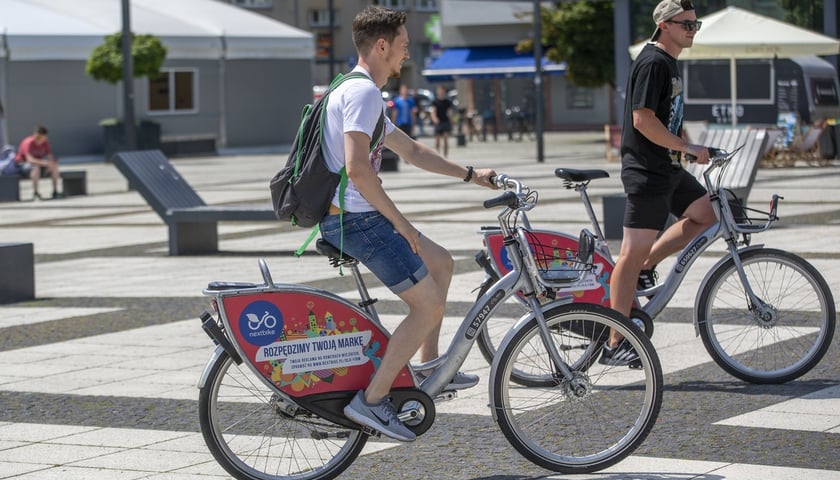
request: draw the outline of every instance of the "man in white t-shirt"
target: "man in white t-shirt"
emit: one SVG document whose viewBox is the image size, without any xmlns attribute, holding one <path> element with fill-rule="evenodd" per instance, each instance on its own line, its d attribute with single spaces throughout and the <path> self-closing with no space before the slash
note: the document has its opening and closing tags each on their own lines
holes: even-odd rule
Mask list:
<svg viewBox="0 0 840 480">
<path fill-rule="evenodd" d="M 349 180 L 344 199 L 344 214 L 339 216 L 338 191 L 329 214 L 320 223 L 321 237 L 355 257 L 408 305 L 409 313 L 390 337 L 387 349 L 368 387 L 358 393 L 344 411 L 347 418 L 399 440 L 412 441 L 416 436 L 398 420 L 395 409 L 388 396 L 392 384 L 401 370 L 419 350 L 421 363 L 438 357 L 438 339 L 454 265 L 453 259 L 447 250 L 421 234 L 397 208 L 385 191 L 378 175 L 384 145 L 410 164 L 425 170 L 493 188 L 490 178 L 496 173 L 491 169 L 476 169 L 455 164 L 428 147 L 412 139 L 385 117 L 383 139 L 371 150 L 371 139 L 385 107 L 380 90 L 390 77 L 399 77 L 403 62 L 409 58 L 406 13 L 371 5 L 356 15 L 353 22 L 353 40 L 360 60 L 353 71 L 365 74 L 369 78 L 349 79 L 331 92 L 326 110 L 324 137 L 327 162 L 331 170 L 337 172 L 346 165 Z M 469 388 L 478 383 L 478 377 L 459 372 L 446 389 Z"/>
</svg>

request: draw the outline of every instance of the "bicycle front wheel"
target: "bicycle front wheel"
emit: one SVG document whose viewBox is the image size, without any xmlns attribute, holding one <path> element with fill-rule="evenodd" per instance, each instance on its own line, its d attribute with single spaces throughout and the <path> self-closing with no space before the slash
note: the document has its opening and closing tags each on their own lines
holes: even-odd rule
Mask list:
<svg viewBox="0 0 840 480">
<path fill-rule="evenodd" d="M 207 446 L 220 465 L 235 478 L 242 480 L 322 480 L 335 478 L 353 462 L 367 441 L 367 436 L 360 431 L 343 427 L 283 402 L 281 398 L 244 365 L 236 365 L 227 354 L 221 354 L 211 367 L 209 376 L 199 395 L 199 414 L 201 429 Z"/>
<path fill-rule="evenodd" d="M 662 400 L 663 380 L 660 362 L 649 339 L 618 312 L 599 305 L 587 304 L 571 304 L 553 307 L 544 313 L 554 343 L 573 375 L 568 379 L 554 367 L 542 338 L 536 318 L 521 327 L 503 347 L 492 380 L 492 403 L 499 425 L 509 442 L 525 457 L 536 464 L 554 471 L 571 474 L 587 473 L 607 468 L 628 456 L 644 441 L 657 419 Z M 639 354 L 642 368 L 604 365 L 597 361 L 611 329 L 615 329 Z M 530 372 L 531 376 L 552 380 L 550 385 L 535 387 L 521 386 L 513 377 L 513 372 Z"/>
<path fill-rule="evenodd" d="M 700 335 L 706 349 L 719 366 L 733 376 L 752 383 L 765 384 L 784 383 L 802 376 L 813 368 L 823 357 L 831 344 L 835 328 L 836 316 L 834 301 L 830 290 L 822 276 L 810 263 L 798 256 L 781 250 L 763 248 L 744 252 L 740 257 L 748 284 L 760 301 L 761 305 L 751 305 L 733 259 L 728 259 L 713 272 L 700 294 L 696 313 Z"/>
</svg>

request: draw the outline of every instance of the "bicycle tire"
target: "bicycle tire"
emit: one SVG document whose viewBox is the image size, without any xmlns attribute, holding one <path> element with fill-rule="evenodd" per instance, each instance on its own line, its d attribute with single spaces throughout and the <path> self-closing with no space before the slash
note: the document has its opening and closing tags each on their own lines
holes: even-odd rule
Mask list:
<svg viewBox="0 0 840 480">
<path fill-rule="evenodd" d="M 780 384 L 799 378 L 819 363 L 831 344 L 835 328 L 836 312 L 832 294 L 824 278 L 810 263 L 795 254 L 775 249 L 761 248 L 741 253 L 740 259 L 751 288 L 758 297 L 767 304 L 772 317 L 768 322 L 758 319 L 759 311 L 750 308 L 734 259 L 730 258 L 713 271 L 699 295 L 696 312 L 700 335 L 707 351 L 718 365 L 729 374 L 746 381 L 758 384 Z"/>
<path fill-rule="evenodd" d="M 591 473 L 611 466 L 628 456 L 643 442 L 653 428 L 661 407 L 663 387 L 661 364 L 649 339 L 627 319 L 617 312 L 601 305 L 587 304 L 568 304 L 550 308 L 544 313 L 554 340 L 567 365 L 573 366 L 574 382 L 556 376 L 545 348 L 536 318 L 524 325 L 504 345 L 493 371 L 491 399 L 496 419 L 504 435 L 517 451 L 530 461 L 546 469 L 567 474 Z M 603 340 L 609 329 L 616 329 L 639 353 L 642 369 L 632 369 L 625 366 L 609 366 L 594 362 L 600 355 Z M 551 387 L 533 388 L 519 386 L 510 376 L 513 370 L 529 370 L 557 379 Z M 589 328 L 578 331 L 578 340 L 570 340 L 569 330 L 562 327 L 570 322 L 581 322 Z M 599 345 L 593 354 L 591 348 L 578 349 L 571 341 Z"/>
<path fill-rule="evenodd" d="M 202 434 L 212 455 L 227 472 L 239 480 L 326 480 L 334 478 L 346 469 L 358 456 L 369 437 L 360 431 L 341 426 L 302 410 L 292 411 L 284 409 L 276 393 L 267 386 L 245 365 L 236 365 L 226 352 L 213 362 L 206 383 L 199 391 L 199 417 Z"/>
</svg>

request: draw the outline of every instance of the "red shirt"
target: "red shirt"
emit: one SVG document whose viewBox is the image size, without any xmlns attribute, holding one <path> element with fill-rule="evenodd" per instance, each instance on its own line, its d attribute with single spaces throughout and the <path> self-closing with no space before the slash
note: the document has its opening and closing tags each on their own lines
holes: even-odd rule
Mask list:
<svg viewBox="0 0 840 480">
<path fill-rule="evenodd" d="M 40 145 L 35 143 L 35 134 L 27 137 L 21 142 L 14 161 L 17 163 L 25 162 L 27 154 L 39 159 L 45 158 L 47 155 L 51 154 L 51 149 L 48 141 L 44 140 Z"/>
</svg>

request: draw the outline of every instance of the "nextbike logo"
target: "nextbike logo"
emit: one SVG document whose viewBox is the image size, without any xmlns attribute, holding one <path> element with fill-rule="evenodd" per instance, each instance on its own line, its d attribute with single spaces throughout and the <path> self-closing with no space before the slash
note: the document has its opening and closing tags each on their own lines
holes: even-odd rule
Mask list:
<svg viewBox="0 0 840 480">
<path fill-rule="evenodd" d="M 482 325 L 488 318 L 490 313 L 497 303 L 498 304 L 505 296 L 505 292 L 501 290 L 494 294 L 474 318 L 471 323 L 469 328 L 467 329 L 466 336 L 467 339 L 473 339 Z"/>
<path fill-rule="evenodd" d="M 239 330 L 241 335 L 248 343 L 258 346 L 263 346 L 271 344 L 281 336 L 283 331 L 283 318 L 281 313 L 275 305 L 266 301 L 257 301 L 248 305 L 241 314 L 239 320 Z"/>
<path fill-rule="evenodd" d="M 687 266 L 691 261 L 708 241 L 709 241 L 708 237 L 704 236 L 700 238 L 686 250 L 685 254 L 679 258 L 675 267 L 675 271 L 678 273 L 682 273 Z"/>
</svg>

